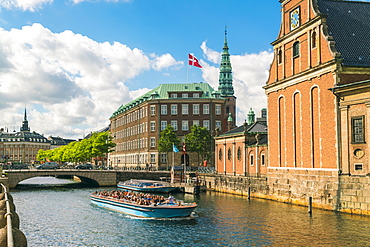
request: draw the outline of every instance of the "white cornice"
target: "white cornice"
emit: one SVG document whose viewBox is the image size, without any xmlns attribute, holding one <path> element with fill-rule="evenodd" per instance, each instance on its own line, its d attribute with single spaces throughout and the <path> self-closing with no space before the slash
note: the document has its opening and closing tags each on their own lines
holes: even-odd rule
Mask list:
<svg viewBox="0 0 370 247">
<path fill-rule="evenodd" d="M 266 91 L 265 90 L 266 94 L 280 90 L 291 86 L 297 84 L 301 82 L 310 80 L 314 78 L 322 76 L 322 75 L 336 71 L 337 67 L 335 60 L 330 61 L 330 62 L 323 65 L 319 66 L 313 68 L 292 76 L 265 86 L 263 87 Z M 334 82 L 333 86 L 336 83 Z"/>
</svg>

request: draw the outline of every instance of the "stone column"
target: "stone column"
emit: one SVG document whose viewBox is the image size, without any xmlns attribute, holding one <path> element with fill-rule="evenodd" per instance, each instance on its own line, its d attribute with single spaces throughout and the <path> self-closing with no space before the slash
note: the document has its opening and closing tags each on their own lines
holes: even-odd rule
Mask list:
<svg viewBox="0 0 370 247">
<path fill-rule="evenodd" d="M 340 138 L 342 139 L 337 141 L 342 143 L 341 144 L 341 149 L 337 151 L 341 152 L 340 153 L 339 156 L 341 157 L 339 170 L 340 169 L 343 175 L 344 174 L 350 174 L 349 145 L 351 141 L 350 130 L 350 121 L 348 118 L 348 107 L 347 105 L 346 105 L 339 106 L 340 114 L 340 121 L 341 127 L 340 132 L 341 130 Z"/>
</svg>

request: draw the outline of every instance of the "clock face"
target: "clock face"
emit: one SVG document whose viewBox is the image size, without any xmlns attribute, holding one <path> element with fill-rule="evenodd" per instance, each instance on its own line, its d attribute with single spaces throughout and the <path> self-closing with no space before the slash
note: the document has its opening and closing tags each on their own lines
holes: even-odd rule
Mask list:
<svg viewBox="0 0 370 247">
<path fill-rule="evenodd" d="M 299 8 L 297 8 L 291 12 L 290 15 L 290 22 L 291 30 L 293 30 L 298 27 L 300 26 L 300 12 Z"/>
</svg>

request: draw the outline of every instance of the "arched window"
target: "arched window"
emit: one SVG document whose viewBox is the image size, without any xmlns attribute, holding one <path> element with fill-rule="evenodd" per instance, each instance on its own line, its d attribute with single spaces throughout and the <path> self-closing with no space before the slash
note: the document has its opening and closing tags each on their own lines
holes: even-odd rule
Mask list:
<svg viewBox="0 0 370 247">
<path fill-rule="evenodd" d="M 299 41 L 296 41 L 293 45 L 293 58 L 298 57 L 299 57 L 300 54 L 298 53 L 300 52 L 299 49 Z"/>
<path fill-rule="evenodd" d="M 231 160 L 232 154 L 230 147 L 228 150 L 228 160 Z"/>
<path fill-rule="evenodd" d="M 219 160 L 222 161 L 223 157 L 223 153 L 221 148 L 220 147 L 219 154 Z"/>
<path fill-rule="evenodd" d="M 314 30 L 311 36 L 311 47 L 312 49 L 316 48 L 317 42 L 317 35 L 315 31 Z"/>
<path fill-rule="evenodd" d="M 237 154 L 237 158 L 240 162 L 242 155 L 241 148 L 239 147 L 238 146 Z"/>
<path fill-rule="evenodd" d="M 280 48 L 278 51 L 278 64 L 281 64 L 282 62 L 282 51 Z"/>
</svg>

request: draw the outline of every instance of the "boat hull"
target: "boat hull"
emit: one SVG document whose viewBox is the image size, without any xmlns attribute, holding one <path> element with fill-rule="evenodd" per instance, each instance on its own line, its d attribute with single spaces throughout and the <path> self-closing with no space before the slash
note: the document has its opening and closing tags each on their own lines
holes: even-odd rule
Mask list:
<svg viewBox="0 0 370 247">
<path fill-rule="evenodd" d="M 197 206 L 195 203 L 193 204 L 181 206 L 175 205 L 167 205 L 149 206 L 139 205 L 132 203 L 122 201 L 108 198 L 91 195 L 90 198 L 92 203 L 98 206 L 106 208 L 120 212 L 126 214 L 138 217 L 151 218 L 165 218 L 184 217 L 188 217 L 194 210 Z"/>
</svg>

